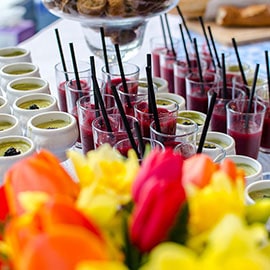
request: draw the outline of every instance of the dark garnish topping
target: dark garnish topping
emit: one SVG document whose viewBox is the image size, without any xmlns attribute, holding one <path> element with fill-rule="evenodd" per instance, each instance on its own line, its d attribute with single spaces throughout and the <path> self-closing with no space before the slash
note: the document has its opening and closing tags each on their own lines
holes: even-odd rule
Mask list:
<svg viewBox="0 0 270 270">
<path fill-rule="evenodd" d="M 213 144 L 209 143 L 205 143 L 204 146 L 204 148 L 213 149 L 215 149 L 217 147 Z"/>
<path fill-rule="evenodd" d="M 31 104 L 33 105 L 29 106 L 29 109 L 32 110 L 39 109 L 39 107 L 35 104 Z"/>
<path fill-rule="evenodd" d="M 21 152 L 16 150 L 14 147 L 11 147 L 9 148 L 5 151 L 4 156 L 12 156 L 21 154 Z"/>
<path fill-rule="evenodd" d="M 58 129 L 55 127 L 49 127 L 46 129 Z"/>
<path fill-rule="evenodd" d="M 184 120 L 183 125 L 193 125 L 193 123 L 189 121 L 185 121 Z"/>
</svg>

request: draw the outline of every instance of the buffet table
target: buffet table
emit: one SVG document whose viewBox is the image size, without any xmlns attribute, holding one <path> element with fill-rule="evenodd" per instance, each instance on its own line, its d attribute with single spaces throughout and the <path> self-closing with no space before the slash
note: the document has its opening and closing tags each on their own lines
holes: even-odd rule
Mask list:
<svg viewBox="0 0 270 270">
<path fill-rule="evenodd" d="M 87 45 L 84 38 L 82 29 L 79 22 L 61 19 L 60 19 L 55 22 L 18 46 L 30 49 L 32 57 L 32 61 L 39 66 L 41 76 L 49 82 L 52 94 L 56 94 L 56 88 L 54 71 L 54 67 L 60 60 L 59 50 L 58 49 L 54 30 L 57 28 L 60 34 L 64 53 L 66 58 L 70 58 L 69 43 L 73 43 L 77 60 L 78 59 L 88 60 L 92 54 Z M 240 46 L 238 47 L 241 59 L 255 68 L 256 64 L 259 63 L 261 72 L 265 72 L 264 51 L 270 49 L 270 41 L 261 42 Z M 161 26 L 159 29 L 159 18 L 156 17 L 149 20 L 146 31 L 143 45 L 139 54 L 128 61 L 138 65 L 141 70 L 141 76 L 145 76 L 146 54 L 150 52 L 150 38 L 159 35 L 161 36 Z M 168 15 L 172 34 L 175 36 L 180 36 L 179 24 L 180 20 L 178 16 L 172 15 Z M 262 163 L 264 172 L 270 171 L 270 155 L 260 153 L 259 160 Z M 95 60 L 97 73 L 100 72 L 100 68 L 104 65 L 100 58 Z M 228 47 L 224 48 L 221 44 L 216 44 L 219 49 L 225 49 L 234 54 L 233 47 Z M 191 34 L 199 39 L 204 39 L 196 33 Z M 230 40 L 232 37 L 228 37 Z"/>
</svg>

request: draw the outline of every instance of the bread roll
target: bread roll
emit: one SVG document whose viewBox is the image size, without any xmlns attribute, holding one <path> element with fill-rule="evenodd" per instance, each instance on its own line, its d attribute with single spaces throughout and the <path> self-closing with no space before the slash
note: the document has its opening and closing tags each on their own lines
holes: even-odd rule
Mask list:
<svg viewBox="0 0 270 270">
<path fill-rule="evenodd" d="M 218 25 L 225 26 L 238 26 L 245 27 L 243 26 L 253 27 L 257 27 L 270 26 L 270 5 L 251 5 L 249 6 L 244 8 L 240 8 L 233 6 L 221 6 L 218 10 L 216 18 L 216 22 Z"/>
</svg>

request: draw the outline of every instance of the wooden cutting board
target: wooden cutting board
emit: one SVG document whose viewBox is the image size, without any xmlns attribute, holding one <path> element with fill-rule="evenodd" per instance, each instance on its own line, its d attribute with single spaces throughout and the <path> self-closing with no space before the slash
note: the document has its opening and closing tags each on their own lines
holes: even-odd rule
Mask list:
<svg viewBox="0 0 270 270">
<path fill-rule="evenodd" d="M 215 41 L 227 46 L 232 46 L 232 38 L 234 37 L 238 44 L 244 44 L 268 40 L 270 41 L 270 27 L 230 27 L 230 28 L 217 25 L 215 22 L 205 22 L 205 25 L 207 33 L 208 34 L 207 26 L 210 25 L 211 29 Z M 203 34 L 202 28 L 199 22 L 195 20 L 189 20 L 186 22 L 189 29 L 197 33 Z"/>
</svg>

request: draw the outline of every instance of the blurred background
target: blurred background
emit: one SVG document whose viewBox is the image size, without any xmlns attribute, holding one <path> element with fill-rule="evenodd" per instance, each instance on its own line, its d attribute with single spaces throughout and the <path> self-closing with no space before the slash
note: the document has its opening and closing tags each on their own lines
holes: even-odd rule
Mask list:
<svg viewBox="0 0 270 270">
<path fill-rule="evenodd" d="M 0 22 L 0 47 L 15 46 L 19 43 L 29 38 L 42 29 L 53 22 L 59 18 L 48 12 L 40 0 L 0 0 L 0 9 L 1 13 Z"/>
</svg>

